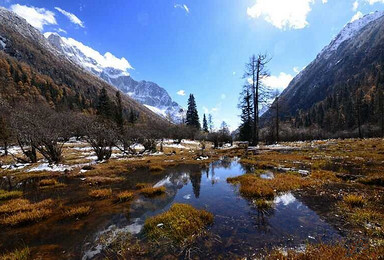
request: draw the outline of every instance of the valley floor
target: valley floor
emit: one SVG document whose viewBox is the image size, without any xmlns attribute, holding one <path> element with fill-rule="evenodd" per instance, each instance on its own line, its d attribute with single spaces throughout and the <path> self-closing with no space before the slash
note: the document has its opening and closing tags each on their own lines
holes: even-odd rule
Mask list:
<svg viewBox="0 0 384 260">
<path fill-rule="evenodd" d="M 167 258 L 236 258 L 321 259 L 380 259 L 384 254 L 384 139 L 346 139 L 283 143 L 278 145 L 262 146 L 246 150 L 235 146 L 214 150 L 208 145 L 203 152 L 199 142 L 187 141 L 175 145 L 171 140 L 164 142 L 163 152 L 125 157 L 116 149 L 110 161 L 96 163 L 92 150 L 86 143 L 75 141 L 66 144 L 63 165 L 51 166 L 41 159 L 36 165 L 15 163 L 12 156 L 0 156 L 0 223 L 2 230 L 0 237 L 0 254 L 5 259 L 26 259 L 30 258 L 51 259 L 100 259 L 104 257 L 134 259 Z M 205 213 L 186 208 L 185 204 L 211 212 L 213 220 Z M 15 146 L 9 151 L 14 155 L 21 153 Z M 194 226 L 196 230 L 185 227 L 183 223 Z M 194 222 L 201 217 L 203 222 Z"/>
</svg>

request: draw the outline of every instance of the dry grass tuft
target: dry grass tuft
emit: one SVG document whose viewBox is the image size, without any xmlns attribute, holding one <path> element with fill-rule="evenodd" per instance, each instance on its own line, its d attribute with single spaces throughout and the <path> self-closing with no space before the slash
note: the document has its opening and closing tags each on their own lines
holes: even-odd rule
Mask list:
<svg viewBox="0 0 384 260">
<path fill-rule="evenodd" d="M 134 193 L 129 191 L 124 191 L 117 194 L 118 201 L 123 202 L 128 201 L 133 199 L 134 195 Z"/>
<path fill-rule="evenodd" d="M 153 197 L 161 195 L 165 193 L 166 192 L 166 188 L 163 186 L 159 187 L 150 187 L 144 188 L 139 191 L 139 193 L 147 197 Z"/>
<path fill-rule="evenodd" d="M 82 216 L 88 215 L 91 211 L 91 207 L 89 206 L 81 206 L 79 207 L 74 207 L 69 209 L 65 211 L 64 215 L 67 217 L 72 218 L 78 218 Z"/>
<path fill-rule="evenodd" d="M 17 198 L 22 196 L 23 194 L 23 192 L 21 191 L 10 191 L 0 190 L 0 200 L 7 200 Z"/>
<path fill-rule="evenodd" d="M 311 173 L 311 178 L 314 179 L 323 181 L 328 182 L 338 182 L 340 181 L 339 178 L 337 178 L 335 173 L 331 171 L 320 170 L 316 170 Z"/>
<path fill-rule="evenodd" d="M 150 184 L 148 183 L 137 183 L 135 187 L 135 188 L 139 190 L 150 186 Z"/>
<path fill-rule="evenodd" d="M 159 165 L 151 165 L 149 169 L 151 172 L 160 172 L 165 170 L 165 168 Z"/>
<path fill-rule="evenodd" d="M 107 177 L 99 176 L 96 176 L 92 177 L 88 177 L 87 180 L 89 183 L 94 184 L 104 184 L 117 182 L 124 181 L 124 178 L 120 177 Z"/>
<path fill-rule="evenodd" d="M 54 204 L 53 200 L 49 199 L 36 203 L 31 203 L 27 200 L 23 199 L 16 199 L 10 201 L 7 203 L 0 206 L 0 214 L 3 214 L 2 219 L 0 219 L 0 223 L 4 225 L 11 226 L 15 226 L 29 223 L 38 222 L 41 220 L 46 218 L 52 214 L 52 208 Z"/>
<path fill-rule="evenodd" d="M 363 196 L 351 194 L 347 194 L 343 199 L 343 202 L 348 206 L 352 208 L 356 208 L 356 207 L 360 208 L 364 206 L 365 205 L 367 201 L 363 198 Z"/>
<path fill-rule="evenodd" d="M 21 249 L 16 249 L 15 251 L 1 255 L 0 258 L 0 260 L 26 260 L 30 259 L 31 252 L 29 248 L 30 247 L 26 247 Z"/>
<path fill-rule="evenodd" d="M 95 189 L 97 190 L 92 190 L 89 192 L 89 196 L 96 199 L 104 199 L 108 198 L 112 196 L 112 190 L 110 189 Z"/>
<path fill-rule="evenodd" d="M 39 181 L 39 187 L 42 188 L 47 188 L 58 187 L 62 187 L 66 185 L 64 184 L 59 182 L 55 179 L 51 178 L 53 179 L 44 179 Z"/>
<path fill-rule="evenodd" d="M 232 178 L 227 178 L 227 183 L 240 184 L 240 192 L 242 196 L 249 198 L 273 198 L 277 193 L 281 192 L 285 192 L 308 186 L 314 183 L 308 179 L 302 178 L 298 176 L 294 175 L 286 174 L 282 174 L 276 175 L 274 179 L 263 179 L 253 174 L 247 174 Z"/>
<path fill-rule="evenodd" d="M 206 226 L 213 223 L 214 217 L 212 214 L 204 210 L 198 210 L 189 205 L 175 203 L 168 211 L 156 216 L 149 218 L 145 221 L 144 230 L 149 239 L 156 241 L 171 241 L 180 244 L 193 241 L 199 233 L 201 233 Z"/>
</svg>

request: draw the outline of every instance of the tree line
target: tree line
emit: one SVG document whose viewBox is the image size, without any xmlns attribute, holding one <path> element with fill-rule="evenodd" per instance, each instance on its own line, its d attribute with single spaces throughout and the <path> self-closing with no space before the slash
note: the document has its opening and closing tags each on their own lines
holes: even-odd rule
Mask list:
<svg viewBox="0 0 384 260">
<path fill-rule="evenodd" d="M 156 151 L 158 143 L 165 138 L 170 138 L 180 143 L 182 139 L 193 139 L 213 142 L 216 148 L 232 140 L 228 127 L 224 122 L 219 130 L 215 131 L 211 115 L 203 117 L 203 129 L 200 124 L 194 96 L 190 95 L 188 105 L 188 109 L 185 122 L 174 124 L 153 121 L 148 122 L 133 109 L 127 109 L 122 106 L 121 94 L 118 90 L 112 99 L 107 92 L 103 87 L 97 96 L 96 113 L 81 113 L 77 111 L 69 110 L 64 111 L 55 109 L 43 102 L 37 103 L 12 103 L 0 98 L 0 139 L 5 155 L 8 154 L 9 145 L 18 145 L 24 156 L 12 155 L 16 161 L 26 163 L 35 163 L 38 159 L 38 153 L 42 155 L 47 162 L 57 164 L 63 162 L 63 151 L 64 143 L 72 137 L 86 141 L 91 146 L 99 161 L 107 160 L 111 157 L 113 147 L 118 148 L 123 154 L 128 155 L 136 154 L 134 144 L 141 144 L 145 149 L 139 153 Z"/>
</svg>

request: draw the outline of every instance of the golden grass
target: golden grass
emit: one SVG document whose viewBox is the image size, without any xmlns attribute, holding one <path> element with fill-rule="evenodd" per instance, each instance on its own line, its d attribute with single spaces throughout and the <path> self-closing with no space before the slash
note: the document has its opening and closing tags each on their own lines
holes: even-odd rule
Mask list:
<svg viewBox="0 0 384 260">
<path fill-rule="evenodd" d="M 367 203 L 366 199 L 364 199 L 364 197 L 360 195 L 351 194 L 347 194 L 349 195 L 344 196 L 343 201 L 346 205 L 352 208 L 356 208 L 357 207 L 361 208 L 362 207 Z"/>
<path fill-rule="evenodd" d="M 119 201 L 123 202 L 131 200 L 134 198 L 134 193 L 129 191 L 125 191 L 118 193 L 116 196 Z"/>
<path fill-rule="evenodd" d="M 67 217 L 72 218 L 78 218 L 82 216 L 88 215 L 91 211 L 91 207 L 89 206 L 80 206 L 78 207 L 74 207 L 69 209 L 65 211 L 64 215 Z"/>
<path fill-rule="evenodd" d="M 7 200 L 17 198 L 22 196 L 23 194 L 23 192 L 21 191 L 10 191 L 0 190 L 0 200 Z"/>
<path fill-rule="evenodd" d="M 54 204 L 53 200 L 49 199 L 36 203 L 31 203 L 27 200 L 23 199 L 16 199 L 10 201 L 7 203 L 0 206 L 0 213 L 5 215 L 1 216 L 0 223 L 3 225 L 11 226 L 15 226 L 29 223 L 38 222 L 41 220 L 46 218 L 52 214 L 52 208 Z"/>
<path fill-rule="evenodd" d="M 159 187 L 150 187 L 144 188 L 140 190 L 139 189 L 139 193 L 147 197 L 153 197 L 161 195 L 165 193 L 166 192 L 166 188 L 163 186 Z"/>
<path fill-rule="evenodd" d="M 269 255 L 264 258 L 267 260 L 277 260 L 275 259 L 284 260 L 320 260 L 324 259 L 341 260 L 376 259 L 380 259 L 384 254 L 384 246 L 374 247 L 365 247 L 360 250 L 352 246 L 347 246 L 338 244 L 334 245 L 320 244 L 315 245 L 307 245 L 307 246 L 304 252 L 298 251 L 290 250 L 286 253 L 282 253 L 281 251 L 277 250 L 272 251 Z"/>
<path fill-rule="evenodd" d="M 104 199 L 108 198 L 112 196 L 112 190 L 110 189 L 95 189 L 97 190 L 92 190 L 89 192 L 89 196 L 96 199 Z"/>
<path fill-rule="evenodd" d="M 213 223 L 214 215 L 204 210 L 198 210 L 189 205 L 175 203 L 168 211 L 156 216 L 146 219 L 144 226 L 144 231 L 149 239 L 155 241 L 160 241 L 162 240 L 174 242 L 178 244 L 182 244 L 188 241 L 189 242 L 196 238 L 198 234 L 202 232 L 205 227 Z"/>
<path fill-rule="evenodd" d="M 120 177 L 110 177 L 98 176 L 94 176 L 92 177 L 87 177 L 87 181 L 92 184 L 104 184 L 117 182 L 124 181 L 124 178 Z"/>
<path fill-rule="evenodd" d="M 310 177 L 313 179 L 319 180 L 327 182 L 338 182 L 340 181 L 339 178 L 337 178 L 335 173 L 331 171 L 320 170 L 316 170 L 312 172 Z"/>
<path fill-rule="evenodd" d="M 44 189 L 45 188 L 59 187 L 63 187 L 67 185 L 64 184 L 59 182 L 55 179 L 51 178 L 47 179 L 44 179 L 39 181 L 39 187 Z"/>
<path fill-rule="evenodd" d="M 0 256 L 0 260 L 29 260 L 30 258 L 31 252 L 29 248 L 30 247 L 26 247 L 21 249 L 16 249 L 15 251 L 4 254 Z"/>
<path fill-rule="evenodd" d="M 0 208 L 0 214 L 4 213 L 8 214 L 20 211 L 27 211 L 31 210 L 35 208 L 48 208 L 53 206 L 55 202 L 51 199 L 47 199 L 37 203 L 30 203 L 30 201 L 26 199 L 13 199 L 15 200 L 11 200 L 6 203 L 1 205 Z"/>
<path fill-rule="evenodd" d="M 249 198 L 273 198 L 277 193 L 281 192 L 285 192 L 297 189 L 308 186 L 314 184 L 311 180 L 294 175 L 288 174 L 280 174 L 276 175 L 274 179 L 263 179 L 253 174 L 247 174 L 232 178 L 227 178 L 228 183 L 236 184 L 240 184 L 240 192 L 242 196 Z"/>
</svg>

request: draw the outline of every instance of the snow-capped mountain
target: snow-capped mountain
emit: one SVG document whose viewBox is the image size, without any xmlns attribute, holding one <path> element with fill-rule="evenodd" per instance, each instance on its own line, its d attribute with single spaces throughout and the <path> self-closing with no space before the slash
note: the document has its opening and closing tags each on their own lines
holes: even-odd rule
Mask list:
<svg viewBox="0 0 384 260">
<path fill-rule="evenodd" d="M 348 23 L 332 41 L 317 56 L 313 61 L 294 78 L 280 96 L 280 105 L 284 112 L 284 116 L 295 116 L 300 110 L 305 111 L 314 105 L 337 91 L 338 86 L 345 84 L 350 80 L 357 77 L 366 78 L 373 68 L 381 64 L 383 60 L 382 56 L 384 47 L 384 11 L 381 11 L 368 14 L 357 20 Z M 272 111 L 268 110 L 263 116 L 264 120 L 272 116 Z"/>
<path fill-rule="evenodd" d="M 158 114 L 171 119 L 175 122 L 180 122 L 185 114 L 184 109 L 171 99 L 166 90 L 155 83 L 146 81 L 135 81 L 126 70 L 133 68 L 125 58 L 120 59 L 108 52 L 103 55 L 91 48 L 71 38 L 63 37 L 56 33 L 45 33 L 44 35 L 55 49 L 62 55 L 63 55 L 73 62 L 81 66 L 116 87 L 123 92 L 141 103 L 154 112 Z"/>
</svg>

